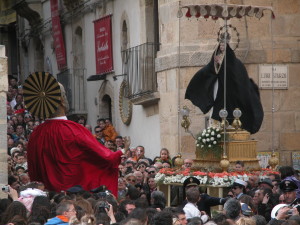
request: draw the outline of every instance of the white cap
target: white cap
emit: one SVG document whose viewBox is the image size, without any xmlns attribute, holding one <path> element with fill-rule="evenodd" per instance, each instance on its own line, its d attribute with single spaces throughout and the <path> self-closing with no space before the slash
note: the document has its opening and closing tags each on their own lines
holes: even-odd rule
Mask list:
<svg viewBox="0 0 300 225">
<path fill-rule="evenodd" d="M 277 205 L 272 209 L 271 214 L 271 218 L 274 219 L 275 219 L 278 213 L 279 209 L 283 208 L 284 207 L 289 206 L 286 204 L 279 204 Z"/>
<path fill-rule="evenodd" d="M 233 186 L 236 184 L 241 185 L 245 187 L 247 186 L 247 182 L 244 181 L 240 179 L 236 179 L 233 184 Z"/>
<path fill-rule="evenodd" d="M 14 148 L 11 148 L 10 153 L 12 155 L 14 151 L 20 151 L 20 148 L 16 147 L 12 147 Z"/>
</svg>

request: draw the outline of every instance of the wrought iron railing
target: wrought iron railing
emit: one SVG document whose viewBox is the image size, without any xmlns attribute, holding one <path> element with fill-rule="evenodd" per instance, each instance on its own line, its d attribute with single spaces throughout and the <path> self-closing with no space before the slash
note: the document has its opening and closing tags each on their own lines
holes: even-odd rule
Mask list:
<svg viewBox="0 0 300 225">
<path fill-rule="evenodd" d="M 150 94 L 157 91 L 157 78 L 155 70 L 155 61 L 158 43 L 146 43 L 144 44 L 127 49 L 121 52 L 122 53 L 123 69 L 123 74 L 125 74 L 124 79 L 126 79 L 128 86 L 128 98 L 132 99 L 138 97 L 145 95 Z"/>
</svg>

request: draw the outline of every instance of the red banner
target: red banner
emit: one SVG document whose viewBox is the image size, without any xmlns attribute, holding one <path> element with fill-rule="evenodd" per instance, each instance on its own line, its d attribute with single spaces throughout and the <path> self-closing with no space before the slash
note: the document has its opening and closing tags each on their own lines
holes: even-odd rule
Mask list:
<svg viewBox="0 0 300 225">
<path fill-rule="evenodd" d="M 95 41 L 95 45 L 96 67 L 96 73 L 98 74 L 102 74 L 110 72 L 113 70 L 113 66 L 112 47 L 112 41 L 111 20 L 111 15 L 109 15 L 94 21 Z"/>
<path fill-rule="evenodd" d="M 65 69 L 67 65 L 65 48 L 60 21 L 60 19 L 58 9 L 58 0 L 51 0 L 50 2 L 51 6 L 51 10 L 52 28 L 52 33 L 54 42 L 54 46 L 55 50 L 57 63 L 59 71 L 60 70 Z"/>
</svg>

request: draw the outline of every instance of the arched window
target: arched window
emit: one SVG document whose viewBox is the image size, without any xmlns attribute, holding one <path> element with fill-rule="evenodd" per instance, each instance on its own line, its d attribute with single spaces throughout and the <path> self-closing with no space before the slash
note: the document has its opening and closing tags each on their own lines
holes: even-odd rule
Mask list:
<svg viewBox="0 0 300 225">
<path fill-rule="evenodd" d="M 112 104 L 111 97 L 109 95 L 105 94 L 102 98 L 102 102 L 101 107 L 102 105 L 102 110 L 101 114 L 103 118 L 108 118 L 112 119 Z"/>
<path fill-rule="evenodd" d="M 127 24 L 125 20 L 123 21 L 122 30 L 122 50 L 126 50 L 128 47 L 128 33 Z"/>
</svg>

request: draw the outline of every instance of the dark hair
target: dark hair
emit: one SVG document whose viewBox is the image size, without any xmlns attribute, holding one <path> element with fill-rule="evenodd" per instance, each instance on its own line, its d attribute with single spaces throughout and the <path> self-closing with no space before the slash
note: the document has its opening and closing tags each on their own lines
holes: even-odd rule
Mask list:
<svg viewBox="0 0 300 225">
<path fill-rule="evenodd" d="M 16 225 L 27 225 L 27 221 L 26 217 L 21 216 L 19 215 L 15 215 L 13 218 L 8 221 L 8 222 L 13 224 Z"/>
<path fill-rule="evenodd" d="M 101 118 L 97 120 L 97 123 L 104 122 L 105 124 L 105 119 Z"/>
<path fill-rule="evenodd" d="M 236 164 L 238 164 L 242 166 L 243 168 L 244 166 L 244 162 L 242 161 L 236 161 L 235 165 Z"/>
<path fill-rule="evenodd" d="M 289 166 L 283 166 L 279 168 L 280 176 L 281 176 L 281 180 L 285 179 L 287 177 L 295 175 L 295 171 L 293 167 Z"/>
<path fill-rule="evenodd" d="M 147 200 L 148 199 L 142 198 L 138 198 L 135 202 L 136 207 L 139 208 L 145 209 L 148 208 L 149 204 Z"/>
<path fill-rule="evenodd" d="M 110 219 L 106 212 L 100 212 L 96 213 L 95 211 L 96 224 L 110 225 Z"/>
<path fill-rule="evenodd" d="M 132 218 L 140 220 L 143 225 L 147 220 L 147 215 L 145 210 L 141 208 L 135 208 L 128 216 L 128 218 Z"/>
<path fill-rule="evenodd" d="M 131 185 L 129 185 L 128 188 L 126 196 L 128 196 L 131 200 L 135 200 L 139 198 L 140 194 L 140 193 L 137 188 Z"/>
<path fill-rule="evenodd" d="M 153 191 L 151 194 L 151 199 L 153 199 L 153 202 L 152 207 L 158 208 L 162 209 L 161 210 L 165 208 L 166 204 L 166 199 L 163 192 L 159 191 Z"/>
<path fill-rule="evenodd" d="M 128 213 L 126 209 L 126 205 L 135 205 L 135 202 L 131 200 L 127 199 L 123 201 L 122 201 L 119 206 L 119 211 L 121 212 L 126 216 L 128 216 Z"/>
<path fill-rule="evenodd" d="M 0 215 L 4 212 L 11 203 L 12 201 L 10 199 L 6 198 L 2 199 L 0 201 Z"/>
<path fill-rule="evenodd" d="M 118 223 L 124 220 L 125 218 L 126 220 L 126 216 L 124 215 L 125 214 L 119 211 L 118 210 L 115 214 L 115 218 L 117 223 Z"/>
<path fill-rule="evenodd" d="M 41 205 L 37 207 L 33 207 L 30 215 L 28 219 L 28 220 L 30 223 L 34 223 L 45 224 L 48 220 L 50 218 L 50 214 L 51 210 L 49 206 L 49 208 Z"/>
<path fill-rule="evenodd" d="M 256 221 L 256 225 L 266 225 L 267 223 L 266 219 L 261 215 L 255 215 L 251 217 Z"/>
<path fill-rule="evenodd" d="M 153 225 L 171 225 L 173 224 L 172 215 L 170 212 L 166 211 L 162 211 L 155 214 L 155 215 L 153 219 Z"/>
<path fill-rule="evenodd" d="M 25 168 L 21 166 L 17 166 L 15 169 L 15 171 L 19 171 L 17 170 L 22 169 L 25 171 Z"/>
<path fill-rule="evenodd" d="M 18 201 L 13 201 L 7 208 L 3 214 L 2 213 L 1 220 L 1 224 L 7 224 L 14 216 L 18 215 L 24 218 L 27 218 L 27 212 L 26 208 L 23 203 L 22 203 Z"/>
<path fill-rule="evenodd" d="M 153 220 L 154 216 L 159 212 L 155 209 L 153 208 L 148 208 L 145 210 L 148 217 L 148 224 L 153 224 Z"/>
<path fill-rule="evenodd" d="M 100 128 L 102 130 L 100 127 L 101 126 L 95 126 L 94 128 L 94 132 L 97 128 Z"/>
<path fill-rule="evenodd" d="M 20 152 L 16 157 L 17 159 L 20 155 L 21 156 L 25 157 L 25 154 L 22 152 Z"/>
<path fill-rule="evenodd" d="M 11 176 L 8 177 L 8 184 L 11 185 L 15 182 L 17 182 L 17 181 L 16 177 L 15 177 L 11 175 Z"/>
</svg>

